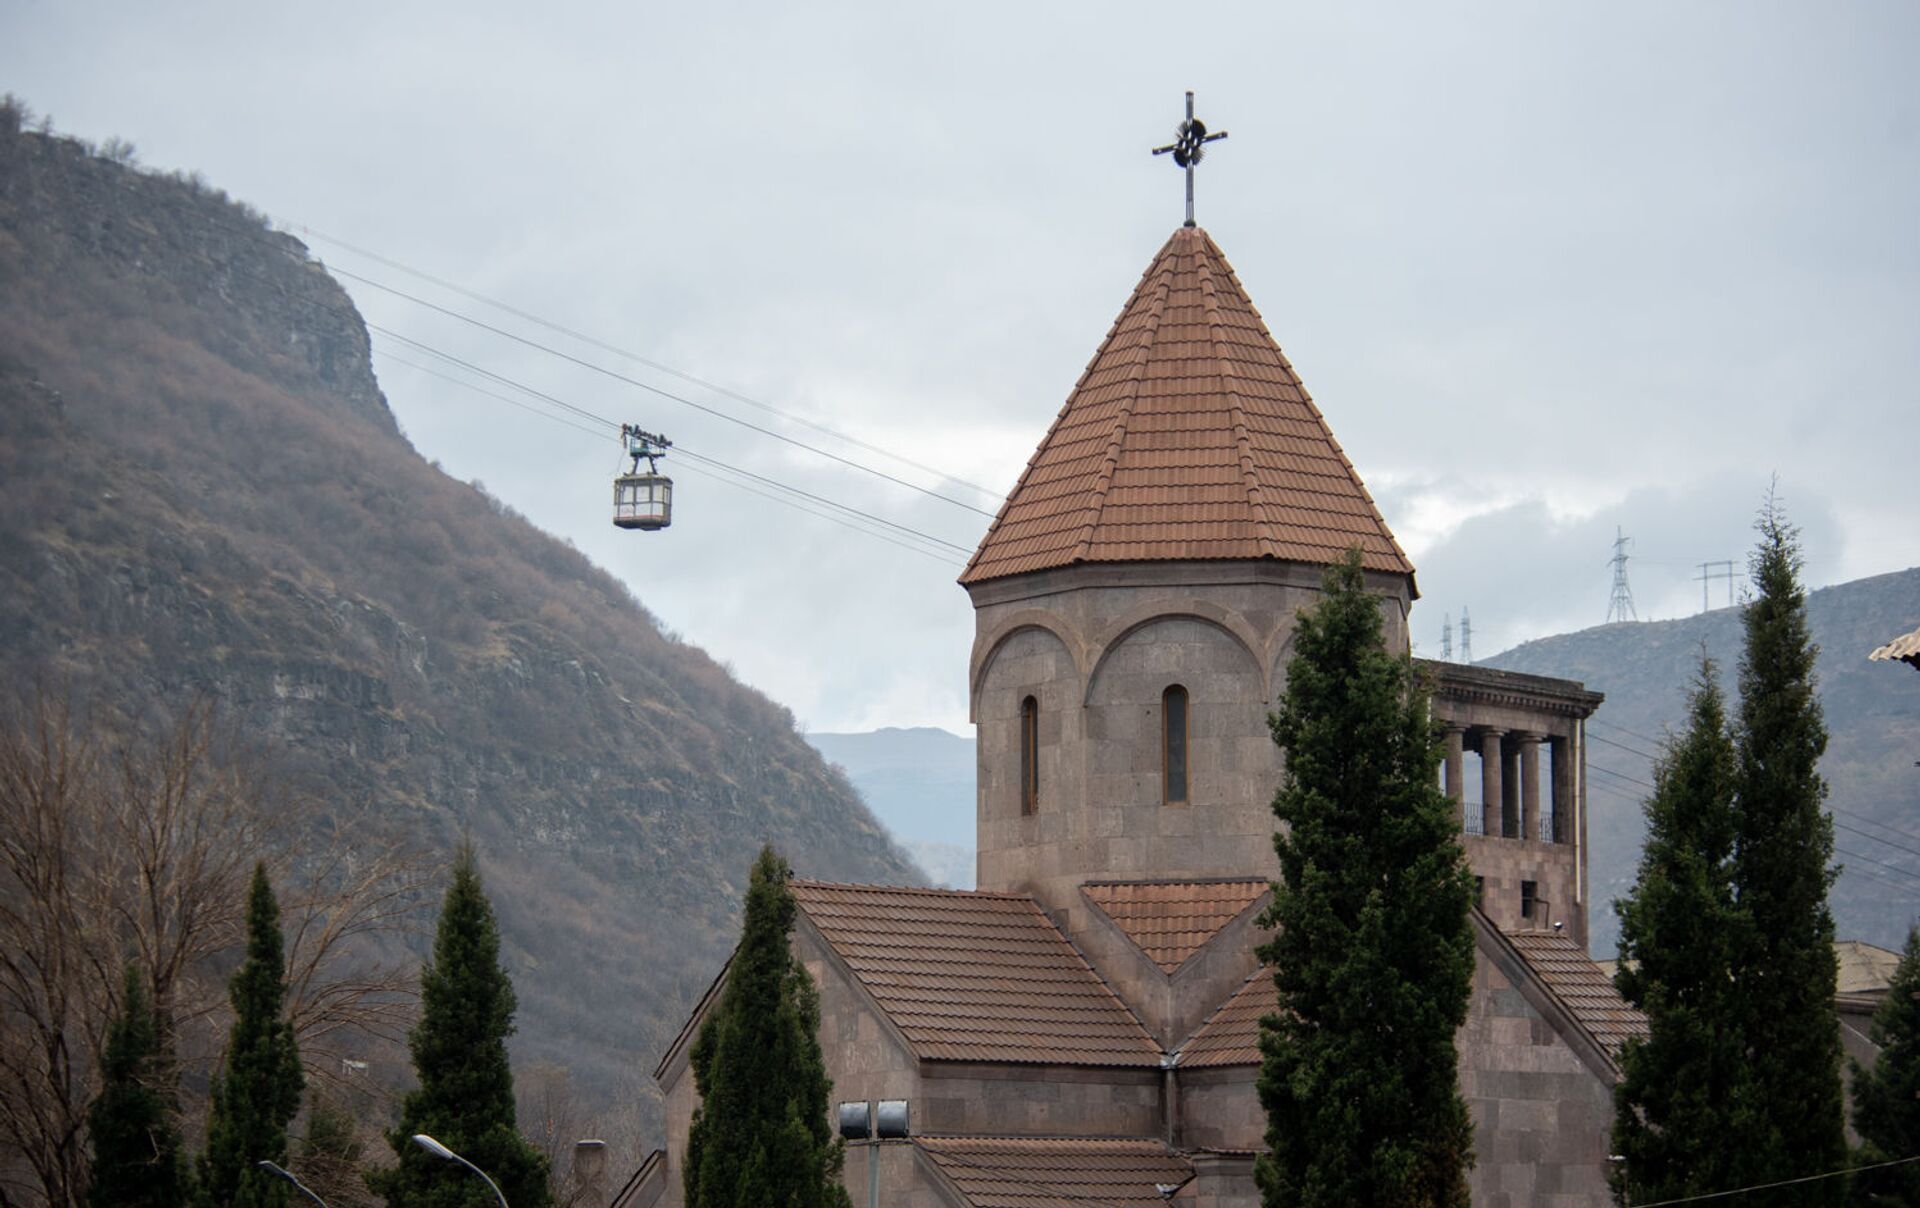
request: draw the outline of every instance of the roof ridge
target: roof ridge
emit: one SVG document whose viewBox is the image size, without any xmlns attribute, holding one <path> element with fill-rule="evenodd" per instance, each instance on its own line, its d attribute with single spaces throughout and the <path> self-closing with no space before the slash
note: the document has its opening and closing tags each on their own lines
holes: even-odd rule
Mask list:
<svg viewBox="0 0 1920 1208">
<path fill-rule="evenodd" d="M 1084 561 L 1104 508 L 1121 447 L 1124 443 L 1146 364 L 1157 336 L 1166 301 L 1170 293 L 1172 271 L 1166 265 L 1179 254 L 1168 241 L 1168 254 L 1159 258 L 1150 272 L 1156 279 L 1145 319 L 1146 337 L 1135 346 L 1127 380 L 1127 387 L 1111 430 L 1101 469 L 1084 510 L 1085 517 L 1069 563 Z M 1134 309 L 1130 306 L 1122 313 L 1122 320 Z"/>
<path fill-rule="evenodd" d="M 1256 874 L 1204 877 L 1146 878 L 1105 878 L 1086 881 L 1081 883 L 1082 888 L 1101 886 L 1170 885 L 1244 884 L 1249 883 L 1273 884 L 1272 878 Z"/>
<path fill-rule="evenodd" d="M 1001 900 L 1033 901 L 1032 895 L 1015 892 L 956 889 L 938 887 L 893 885 L 881 883 L 862 883 L 840 882 L 811 878 L 792 877 L 788 879 L 788 885 L 828 889 L 850 889 L 912 894 L 927 896 L 943 896 Z"/>
<path fill-rule="evenodd" d="M 1209 330 L 1209 338 L 1229 405 L 1233 433 L 1249 505 L 1257 521 L 1256 539 L 1265 556 L 1279 558 L 1278 544 L 1274 539 L 1272 519 L 1267 510 L 1254 465 L 1243 405 L 1233 362 L 1227 353 L 1222 337 L 1223 320 L 1209 256 L 1197 255 L 1197 267 Z M 1218 248 L 1205 233 L 1200 232 L 1201 248 L 1207 252 L 1218 253 Z"/>
</svg>

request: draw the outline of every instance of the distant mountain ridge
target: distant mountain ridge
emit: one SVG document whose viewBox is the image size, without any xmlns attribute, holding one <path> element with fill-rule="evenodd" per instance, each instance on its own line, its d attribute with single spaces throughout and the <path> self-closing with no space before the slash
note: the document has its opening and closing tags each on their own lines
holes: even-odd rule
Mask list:
<svg viewBox="0 0 1920 1208">
<path fill-rule="evenodd" d="M 871 732 L 811 733 L 806 737 L 828 760 L 843 767 L 870 807 L 891 832 L 906 841 L 972 850 L 976 839 L 976 760 L 974 740 L 936 727 L 885 727 Z"/>
<path fill-rule="evenodd" d="M 1920 907 L 1920 688 L 1920 675 L 1901 663 L 1868 663 L 1868 652 L 1920 623 L 1920 567 L 1828 587 L 1808 594 L 1808 618 L 1819 651 L 1815 675 L 1831 741 L 1819 769 L 1829 784 L 1828 806 L 1835 812 L 1837 861 L 1847 867 L 1831 896 L 1839 936 L 1899 949 Z M 1736 699 L 1743 630 L 1737 607 L 1670 621 L 1618 623 L 1529 642 L 1483 661 L 1483 666 L 1579 680 L 1608 697 L 1589 726 L 1591 913 L 1595 954 L 1611 955 L 1619 931 L 1610 900 L 1631 888 L 1645 832 L 1640 806 L 1651 778 L 1647 754 L 1657 753 L 1664 734 L 1684 723 L 1684 696 L 1703 649 L 1715 660 L 1731 708 Z"/>
<path fill-rule="evenodd" d="M 249 736 L 270 740 L 284 772 L 330 800 L 370 802 L 379 824 L 445 851 L 463 833 L 477 839 L 521 1005 L 515 1055 L 560 1061 L 599 1098 L 645 1077 L 732 945 L 747 870 L 761 842 L 775 843 L 805 876 L 920 884 L 919 873 L 837 773 L 799 736 L 789 711 L 737 682 L 705 652 L 666 636 L 622 584 L 488 495 L 431 467 L 402 437 L 370 368 L 368 334 L 349 297 L 299 243 L 195 180 L 141 173 L 66 139 L 20 131 L 17 114 L 0 124 L 0 668 L 15 687 L 42 677 L 103 701 L 167 708 L 206 691 Z"/>
</svg>

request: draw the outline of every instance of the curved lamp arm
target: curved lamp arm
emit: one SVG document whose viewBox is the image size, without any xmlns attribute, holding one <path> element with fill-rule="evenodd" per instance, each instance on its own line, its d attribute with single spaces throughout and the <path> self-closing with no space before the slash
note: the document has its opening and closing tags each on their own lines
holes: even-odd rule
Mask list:
<svg viewBox="0 0 1920 1208">
<path fill-rule="evenodd" d="M 456 1161 L 483 1179 L 493 1192 L 501 1208 L 509 1208 L 507 1201 L 497 1184 L 481 1169 L 427 1134 L 415 1134 L 412 1138 L 413 1142 L 434 1156 L 447 1160 Z"/>
<path fill-rule="evenodd" d="M 256 1163 L 257 1167 L 287 1181 L 308 1198 L 323 1208 L 329 1208 L 323 1200 L 289 1171 L 268 1160 L 261 1160 Z"/>
</svg>

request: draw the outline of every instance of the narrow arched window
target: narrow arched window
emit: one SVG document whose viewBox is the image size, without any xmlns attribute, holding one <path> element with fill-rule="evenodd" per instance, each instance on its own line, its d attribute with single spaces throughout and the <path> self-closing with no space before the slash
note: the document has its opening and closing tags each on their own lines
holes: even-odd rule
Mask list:
<svg viewBox="0 0 1920 1208">
<path fill-rule="evenodd" d="M 1162 703 L 1163 773 L 1163 797 L 1165 805 L 1185 805 L 1189 801 L 1188 778 L 1189 701 L 1187 692 L 1182 686 L 1174 685 L 1164 690 Z"/>
<path fill-rule="evenodd" d="M 1038 705 L 1035 697 L 1028 696 L 1022 701 L 1020 717 L 1020 788 L 1021 810 L 1022 814 L 1034 814 L 1038 809 Z"/>
</svg>

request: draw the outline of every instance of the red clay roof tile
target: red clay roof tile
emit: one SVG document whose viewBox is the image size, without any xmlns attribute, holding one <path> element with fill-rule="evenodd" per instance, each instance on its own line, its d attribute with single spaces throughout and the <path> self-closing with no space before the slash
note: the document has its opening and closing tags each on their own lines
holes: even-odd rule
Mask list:
<svg viewBox="0 0 1920 1208">
<path fill-rule="evenodd" d="M 922 1058 L 1113 1066 L 1158 1066 L 1162 1050 L 1033 901 L 1025 895 L 836 884 L 795 880 L 791 884 L 798 905 Z"/>
<path fill-rule="evenodd" d="M 1262 879 L 1180 882 L 1095 882 L 1084 885 L 1081 891 L 1110 918 L 1162 969 L 1171 974 L 1221 929 L 1266 894 L 1270 884 Z"/>
<path fill-rule="evenodd" d="M 1649 1027 L 1645 1015 L 1625 1002 L 1610 979 L 1581 946 L 1561 932 L 1511 931 L 1503 933 L 1541 980 L 1546 984 L 1583 1026 L 1604 1047 L 1612 1053 L 1629 1037 L 1649 1035 Z"/>
<path fill-rule="evenodd" d="M 1254 973 L 1231 998 L 1203 1023 L 1179 1049 L 1179 1067 L 1184 1068 L 1259 1064 L 1261 1058 L 1258 1044 L 1259 1020 L 1278 1011 L 1278 995 L 1271 970 L 1262 967 Z"/>
<path fill-rule="evenodd" d="M 1614 1053 L 1628 1037 L 1648 1035 L 1646 1017 L 1623 1000 L 1598 964 L 1575 942 L 1560 932 L 1503 932 L 1538 979 L 1565 1005 L 1575 1021 L 1605 1049 Z M 1258 1045 L 1259 1020 L 1279 1010 L 1278 995 L 1270 971 L 1262 969 L 1253 976 L 1179 1048 L 1179 1064 L 1182 1068 L 1257 1064 L 1261 1060 Z"/>
<path fill-rule="evenodd" d="M 1192 1164 L 1157 1141 L 1126 1139 L 926 1136 L 914 1141 L 974 1208 L 1073 1208 L 1090 1203 L 1126 1208 L 1156 1208 L 1166 1202 L 1157 1188 L 1185 1185 L 1193 1176 Z"/>
<path fill-rule="evenodd" d="M 1216 244 L 1199 228 L 1181 228 L 1160 250 L 1040 445 L 960 579 L 966 584 L 1081 562 L 1268 558 L 1326 564 L 1357 543 L 1368 568 L 1412 575 L 1411 566 L 1301 383 L 1263 323 Z"/>
</svg>

